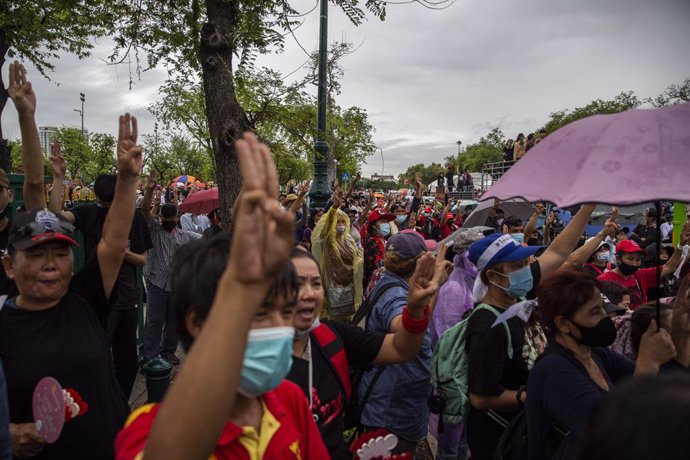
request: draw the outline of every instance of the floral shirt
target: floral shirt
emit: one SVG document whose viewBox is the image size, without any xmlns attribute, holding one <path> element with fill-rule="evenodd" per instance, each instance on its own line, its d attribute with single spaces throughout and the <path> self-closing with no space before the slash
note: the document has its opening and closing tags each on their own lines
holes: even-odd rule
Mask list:
<svg viewBox="0 0 690 460">
<path fill-rule="evenodd" d="M 377 268 L 383 267 L 384 263 L 385 244 L 383 238 L 372 236 L 368 236 L 364 246 L 364 267 L 363 288 L 366 289 L 373 274 Z"/>
</svg>

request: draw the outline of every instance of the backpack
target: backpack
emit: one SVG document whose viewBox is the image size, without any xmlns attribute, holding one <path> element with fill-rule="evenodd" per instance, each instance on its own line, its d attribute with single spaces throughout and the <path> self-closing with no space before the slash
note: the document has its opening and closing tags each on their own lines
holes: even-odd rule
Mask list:
<svg viewBox="0 0 690 460">
<path fill-rule="evenodd" d="M 349 400 L 344 410 L 344 427 L 346 431 L 354 428 L 358 428 L 363 410 L 376 383 L 386 366 L 384 365 L 378 367 L 377 371 L 370 382 L 361 401 L 357 395 L 357 389 L 364 373 L 366 370 L 350 366 L 349 371 L 348 379 L 352 389 L 352 396 Z M 367 317 L 380 297 L 391 288 L 404 286 L 398 282 L 393 281 L 384 285 L 378 289 L 374 289 L 371 295 L 365 299 L 351 321 L 351 325 L 357 326 L 361 321 Z"/>
<path fill-rule="evenodd" d="M 440 418 L 444 423 L 457 424 L 466 422 L 470 408 L 468 386 L 468 354 L 466 350 L 467 333 L 470 319 L 473 313 L 482 309 L 490 311 L 498 318 L 500 312 L 495 308 L 487 304 L 479 304 L 468 317 L 447 330 L 441 335 L 433 354 L 431 362 L 432 368 L 432 384 L 442 401 L 439 408 Z M 509 359 L 513 359 L 513 351 L 511 335 L 507 322 L 503 322 L 507 337 L 507 355 Z"/>
</svg>

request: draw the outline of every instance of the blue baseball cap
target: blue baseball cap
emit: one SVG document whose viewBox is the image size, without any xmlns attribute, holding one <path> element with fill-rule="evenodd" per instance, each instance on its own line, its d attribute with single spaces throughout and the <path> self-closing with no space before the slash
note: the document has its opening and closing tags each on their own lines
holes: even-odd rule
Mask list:
<svg viewBox="0 0 690 460">
<path fill-rule="evenodd" d="M 523 246 L 516 241 L 509 235 L 494 234 L 482 239 L 476 242 L 469 247 L 468 256 L 471 262 L 476 265 L 479 271 L 483 271 L 486 268 L 500 263 L 516 261 L 526 259 L 542 249 L 542 246 Z"/>
</svg>

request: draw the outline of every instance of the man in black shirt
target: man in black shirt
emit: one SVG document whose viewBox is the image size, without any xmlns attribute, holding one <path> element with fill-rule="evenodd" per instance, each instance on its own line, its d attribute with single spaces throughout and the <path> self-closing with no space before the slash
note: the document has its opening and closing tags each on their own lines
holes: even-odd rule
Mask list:
<svg viewBox="0 0 690 460">
<path fill-rule="evenodd" d="M 445 175 L 446 179 L 446 183 L 448 187 L 448 193 L 453 192 L 453 187 L 455 186 L 454 181 L 454 176 L 453 165 L 449 164 L 447 168 L 447 171 Z"/>
<path fill-rule="evenodd" d="M 119 383 L 126 397 L 129 398 L 137 373 L 137 356 L 136 341 L 137 319 L 136 305 L 142 292 L 142 285 L 137 279 L 137 268 L 145 265 L 148 250 L 153 246 L 146 220 L 140 210 L 136 208 L 130 231 L 129 246 L 125 252 L 125 259 L 118 275 L 117 298 L 110 315 L 107 326 L 107 334 L 112 347 L 113 359 Z M 81 204 L 68 211 L 62 212 L 63 217 L 74 223 L 76 228 L 81 231 L 84 239 L 84 260 L 88 261 L 101 238 L 103 226 L 115 193 L 116 175 L 100 174 L 94 183 L 96 203 Z M 66 169 L 66 163 L 58 151 L 51 158 L 54 175 L 54 189 L 60 189 Z M 53 199 L 51 194 L 50 209 L 54 212 L 60 212 L 59 190 Z"/>
<path fill-rule="evenodd" d="M 655 208 L 647 208 L 643 216 L 643 223 L 635 227 L 629 238 L 635 241 L 643 248 L 645 248 L 650 245 L 656 243 L 657 239 L 656 216 L 657 216 Z"/>
</svg>

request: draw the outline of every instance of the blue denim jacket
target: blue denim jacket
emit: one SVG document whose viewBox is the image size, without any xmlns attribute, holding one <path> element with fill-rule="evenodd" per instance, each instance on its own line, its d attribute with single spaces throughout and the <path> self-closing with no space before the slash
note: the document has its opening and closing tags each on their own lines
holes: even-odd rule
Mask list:
<svg viewBox="0 0 690 460">
<path fill-rule="evenodd" d="M 406 440 L 415 442 L 423 439 L 427 436 L 429 415 L 428 400 L 432 390 L 430 381 L 432 352 L 431 345 L 431 334 L 427 328 L 422 348 L 416 358 L 406 363 L 388 365 L 374 386 L 368 401 L 363 411 L 361 421 L 366 426 L 386 428 Z M 384 285 L 393 281 L 406 287 L 393 287 L 384 293 L 374 306 L 367 320 L 366 330 L 389 332 L 389 326 L 393 318 L 401 314 L 407 303 L 408 283 L 390 271 L 386 271 L 370 295 L 371 296 Z M 358 397 L 363 398 L 371 380 L 377 371 L 377 366 L 363 375 L 358 390 Z"/>
</svg>

